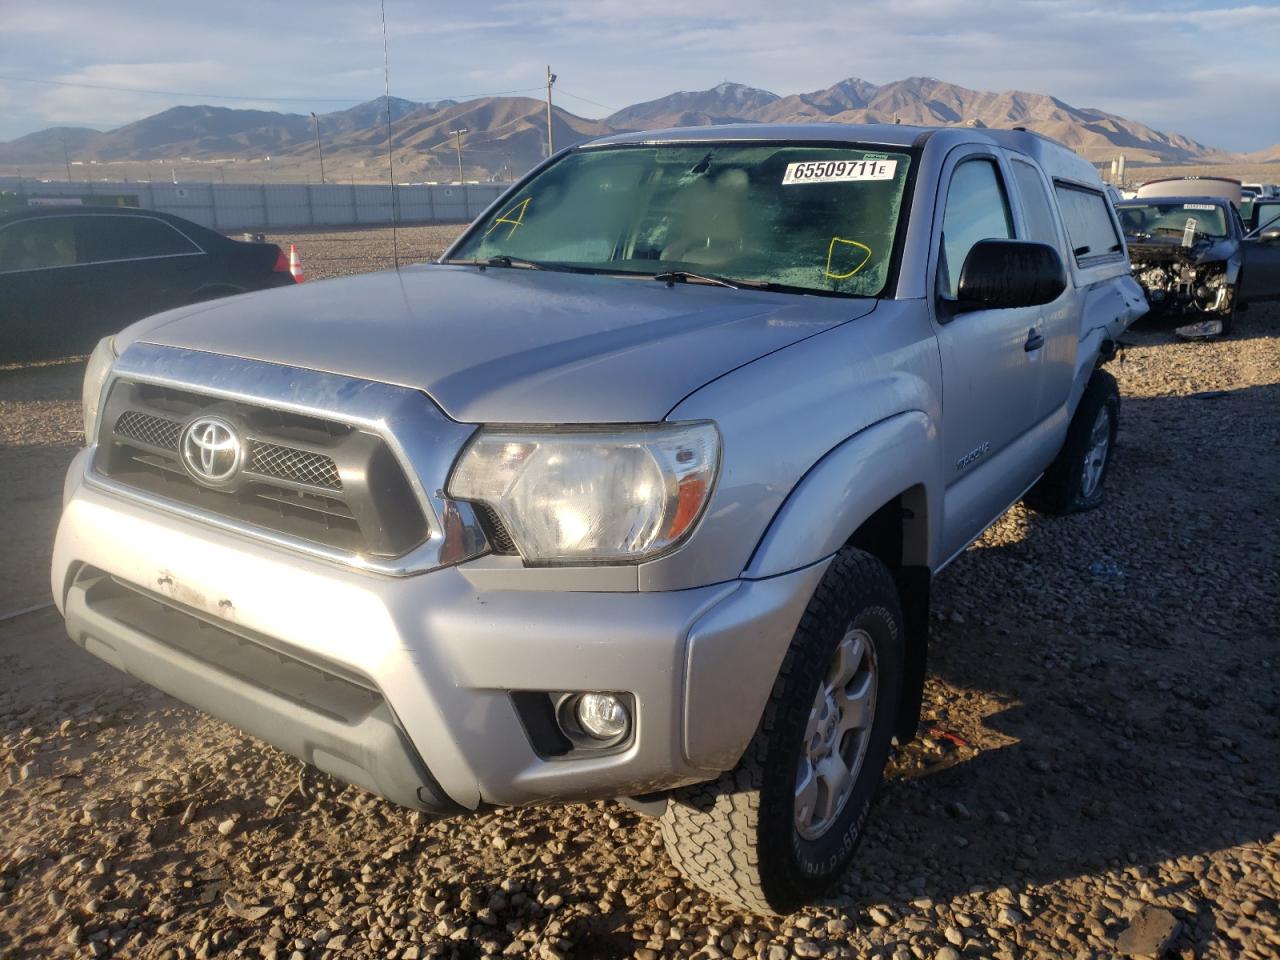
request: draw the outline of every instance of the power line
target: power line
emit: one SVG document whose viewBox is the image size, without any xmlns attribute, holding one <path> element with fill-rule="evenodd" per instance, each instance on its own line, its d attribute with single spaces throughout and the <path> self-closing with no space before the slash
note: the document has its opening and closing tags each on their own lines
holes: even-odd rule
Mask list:
<svg viewBox="0 0 1280 960">
<path fill-rule="evenodd" d="M 342 98 L 315 96 L 311 97 L 263 95 L 255 96 L 186 91 L 164 90 L 24 77 L 0 76 L 0 82 L 22 83 L 141 94 L 243 101 L 272 102 L 346 103 L 357 104 L 367 102 L 369 98 Z M 434 102 L 450 99 L 463 99 L 510 95 L 542 90 L 540 86 L 501 91 L 458 94 L 425 97 L 422 102 Z"/>
<path fill-rule="evenodd" d="M 559 92 L 563 95 L 569 96 L 573 99 L 585 102 L 609 111 L 612 113 L 618 112 L 618 108 L 610 106 L 570 92 L 560 87 Z"/>
</svg>

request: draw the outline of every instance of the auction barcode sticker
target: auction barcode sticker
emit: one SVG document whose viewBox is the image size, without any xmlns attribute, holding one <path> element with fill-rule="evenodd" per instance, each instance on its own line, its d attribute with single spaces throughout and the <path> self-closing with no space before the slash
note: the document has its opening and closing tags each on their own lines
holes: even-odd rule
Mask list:
<svg viewBox="0 0 1280 960">
<path fill-rule="evenodd" d="M 1215 205 L 1210 204 L 1190 203 L 1184 203 L 1182 209 L 1211 211 L 1216 209 Z"/>
<path fill-rule="evenodd" d="M 782 182 L 783 186 L 805 183 L 819 183 L 888 180 L 894 177 L 897 161 L 885 159 L 862 159 L 858 160 L 835 160 L 798 162 L 787 164 Z"/>
</svg>

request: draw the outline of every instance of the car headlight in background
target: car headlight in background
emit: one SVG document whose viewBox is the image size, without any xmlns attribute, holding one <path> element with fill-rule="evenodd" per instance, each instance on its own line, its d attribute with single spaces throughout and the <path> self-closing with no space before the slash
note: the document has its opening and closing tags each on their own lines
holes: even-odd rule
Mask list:
<svg viewBox="0 0 1280 960">
<path fill-rule="evenodd" d="M 484 502 L 496 512 L 525 561 L 532 564 L 575 563 L 637 563 L 657 556 L 676 546 L 691 532 L 709 500 L 719 466 L 720 436 L 710 421 L 601 428 L 482 428 L 465 448 L 449 480 L 448 493 L 454 499 Z"/>
<path fill-rule="evenodd" d="M 117 355 L 112 336 L 101 339 L 89 356 L 82 388 L 82 407 L 86 446 L 96 442 L 98 421 L 103 388 Z"/>
</svg>

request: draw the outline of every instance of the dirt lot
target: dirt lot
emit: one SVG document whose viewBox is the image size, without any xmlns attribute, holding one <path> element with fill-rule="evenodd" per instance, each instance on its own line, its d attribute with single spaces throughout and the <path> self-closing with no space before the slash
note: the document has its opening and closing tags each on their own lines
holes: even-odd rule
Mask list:
<svg viewBox="0 0 1280 960">
<path fill-rule="evenodd" d="M 1058 521 L 1015 508 L 938 579 L 925 735 L 901 752 L 881 793 L 855 867 L 834 899 L 782 922 L 736 915 L 683 884 L 665 859 L 655 823 L 612 803 L 506 811 L 435 824 L 305 770 L 295 761 L 103 668 L 64 638 L 57 615 L 47 609 L 0 624 L 0 958 L 52 956 L 333 958 L 458 956 L 635 957 L 1111 957 L 1129 947 L 1133 919 L 1165 907 L 1179 924 L 1171 951 L 1182 958 L 1280 956 L 1280 704 L 1275 678 L 1280 630 L 1280 309 L 1250 311 L 1229 341 L 1179 344 L 1158 326 L 1139 329 L 1115 370 L 1124 394 L 1120 445 L 1103 510 Z M 0 613 L 43 601 L 62 470 L 79 442 L 78 363 L 0 372 L 0 534 L 4 539 Z M 297 241 L 310 279 L 384 266 L 386 231 L 272 238 Z M 401 248 L 430 256 L 452 230 L 404 230 Z"/>
<path fill-rule="evenodd" d="M 394 251 L 398 250 L 401 264 L 437 259 L 450 242 L 458 236 L 463 224 L 441 225 L 403 227 L 398 230 L 394 246 L 391 230 L 355 228 L 326 231 L 311 231 L 265 235 L 268 241 L 282 246 L 287 252 L 290 244 L 295 245 L 307 280 L 323 279 L 376 270 L 391 269 L 394 265 Z"/>
</svg>

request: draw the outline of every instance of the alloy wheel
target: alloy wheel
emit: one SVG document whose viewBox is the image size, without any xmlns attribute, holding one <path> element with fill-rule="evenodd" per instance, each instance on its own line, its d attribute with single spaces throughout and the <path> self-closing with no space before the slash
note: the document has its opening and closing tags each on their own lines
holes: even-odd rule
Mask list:
<svg viewBox="0 0 1280 960">
<path fill-rule="evenodd" d="M 827 674 L 819 686 L 806 727 L 795 785 L 795 827 L 802 837 L 812 840 L 823 836 L 842 812 L 851 794 L 867 750 L 874 716 L 877 684 L 875 652 L 870 636 L 865 631 L 851 626 L 835 649 Z"/>
</svg>

